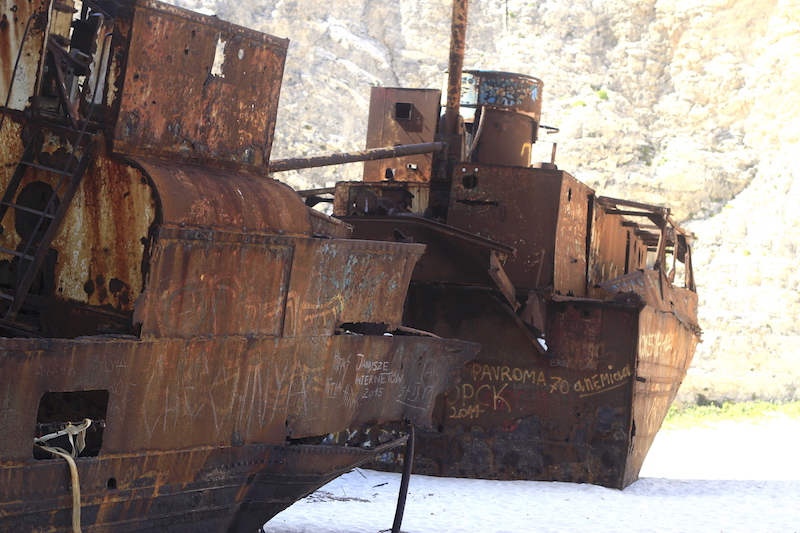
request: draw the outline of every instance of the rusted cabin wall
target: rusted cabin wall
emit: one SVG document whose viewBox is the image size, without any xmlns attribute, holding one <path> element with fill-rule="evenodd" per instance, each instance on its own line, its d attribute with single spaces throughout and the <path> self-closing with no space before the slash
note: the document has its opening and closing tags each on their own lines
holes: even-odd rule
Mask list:
<svg viewBox="0 0 800 533">
<path fill-rule="evenodd" d="M 51 5 L 51 0 L 3 0 L 0 18 L 0 99 L 0 106 L 4 106 L 8 89 L 12 87 L 12 76 L 19 51 L 22 46 L 19 66 L 15 75 L 9 102 L 9 108 L 22 111 L 28 107 L 30 95 L 35 94 L 39 69 L 45 48 L 49 12 Z M 30 28 L 25 36 L 25 27 Z"/>
<path fill-rule="evenodd" d="M 54 241 L 53 247 L 59 250 L 59 263 L 56 272 L 56 296 L 98 306 L 111 305 L 116 311 L 131 312 L 143 287 L 144 281 L 142 266 L 149 231 L 156 218 L 156 204 L 152 187 L 147 178 L 139 170 L 105 157 L 97 157 L 79 186 L 59 236 Z"/>
<path fill-rule="evenodd" d="M 607 299 L 607 293 L 602 289 L 593 287 L 596 283 L 618 277 L 629 272 L 629 266 L 633 259 L 628 260 L 628 253 L 633 251 L 634 246 L 633 239 L 638 239 L 633 233 L 632 228 L 622 226 L 623 217 L 616 215 L 608 215 L 602 207 L 595 204 L 591 246 L 589 255 L 588 282 L 590 298 Z"/>
<path fill-rule="evenodd" d="M 294 248 L 293 243 L 286 239 L 255 235 L 247 236 L 197 228 L 160 227 L 154 245 L 149 276 L 151 280 L 136 310 L 136 320 L 142 322 L 142 338 L 178 337 L 189 338 L 206 335 L 258 335 L 281 336 L 286 293 Z"/>
<path fill-rule="evenodd" d="M 120 18 L 119 32 L 131 40 L 114 39 L 114 53 L 125 57 L 124 64 L 116 63 L 112 77 L 118 91 L 119 109 L 114 131 L 114 146 L 117 151 L 142 154 L 167 152 L 179 157 L 222 160 L 262 166 L 268 162 L 273 138 L 281 82 L 288 40 L 280 39 L 182 9 L 150 0 L 139 0 L 135 2 L 132 23 Z"/>
<path fill-rule="evenodd" d="M 459 229 L 515 247 L 517 251 L 516 257 L 509 257 L 504 268 L 511 281 L 519 290 L 553 283 L 555 255 L 562 252 L 555 249 L 556 235 L 559 230 L 559 212 L 563 178 L 566 174 L 558 171 L 461 163 L 456 166 L 452 183 L 448 223 Z"/>
<path fill-rule="evenodd" d="M 137 308 L 137 319 L 142 320 L 142 336 L 146 338 L 174 337 L 191 338 L 207 335 L 258 335 L 292 337 L 326 337 L 334 334 L 336 328 L 343 323 L 371 323 L 400 324 L 405 294 L 416 261 L 424 249 L 423 245 L 403 245 L 362 241 L 317 240 L 255 235 L 245 235 L 198 229 L 161 228 L 155 243 L 150 274 L 152 282 Z"/>
<path fill-rule="evenodd" d="M 91 163 L 78 188 L 59 232 L 51 246 L 51 259 L 45 262 L 43 287 L 38 285 L 32 292 L 62 300 L 79 302 L 93 306 L 106 306 L 123 313 L 132 311 L 137 297 L 144 285 L 142 263 L 149 230 L 156 218 L 156 209 L 153 188 L 141 171 L 118 162 L 101 153 Z M 23 203 L 20 195 L 25 195 L 26 187 L 39 187 L 45 184 L 52 188 L 56 187 L 59 175 L 30 168 L 24 176 L 14 201 Z M 0 236 L 0 246 L 14 250 L 23 242 L 18 229 L 19 210 L 8 210 L 4 232 Z M 3 132 L 12 132 L 5 147 L 12 161 L 18 159 L 22 150 L 21 140 L 16 134 L 18 127 L 14 121 L 6 121 Z M 64 141 L 53 135 L 48 135 L 42 158 L 66 149 Z M 14 170 L 13 166 L 3 169 L 0 186 L 5 189 Z M 13 270 L 6 258 L 3 268 L 13 276 Z M 43 205 L 28 206 L 41 209 Z M 6 283 L 14 283 L 10 278 Z"/>
<path fill-rule="evenodd" d="M 559 205 L 561 206 L 555 238 L 554 289 L 557 294 L 581 297 L 586 296 L 587 290 L 586 276 L 590 205 L 594 195 L 594 191 L 568 174 L 562 173 Z"/>
</svg>

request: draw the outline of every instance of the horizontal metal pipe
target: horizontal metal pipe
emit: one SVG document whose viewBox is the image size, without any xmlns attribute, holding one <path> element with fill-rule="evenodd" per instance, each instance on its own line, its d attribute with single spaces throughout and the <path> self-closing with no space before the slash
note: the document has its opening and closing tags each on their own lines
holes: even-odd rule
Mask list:
<svg viewBox="0 0 800 533">
<path fill-rule="evenodd" d="M 329 155 L 300 158 L 283 159 L 270 162 L 269 167 L 269 173 L 350 163 L 376 160 L 442 151 L 447 150 L 447 143 L 438 142 L 416 144 L 377 148 L 354 152 L 335 153 Z"/>
</svg>

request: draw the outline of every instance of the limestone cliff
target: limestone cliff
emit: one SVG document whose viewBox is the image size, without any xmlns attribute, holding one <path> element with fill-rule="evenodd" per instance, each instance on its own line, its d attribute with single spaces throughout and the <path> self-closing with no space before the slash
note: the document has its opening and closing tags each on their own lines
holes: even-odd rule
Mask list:
<svg viewBox="0 0 800 533">
<path fill-rule="evenodd" d="M 762 398 L 776 400 L 800 398 L 794 383 L 800 372 L 800 272 L 795 265 L 800 229 L 800 171 L 796 162 L 800 143 L 800 0 L 471 0 L 466 67 L 517 72 L 542 78 L 545 83 L 543 124 L 560 127 L 561 133 L 540 143 L 543 154 L 550 154 L 550 139 L 558 142 L 558 165 L 605 195 L 672 206 L 677 219 L 697 234 L 694 256 L 704 338 L 679 398 L 684 401 Z M 309 0 L 254 0 L 250 1 L 174 0 L 181 6 L 215 12 L 222 18 L 291 40 L 272 158 L 293 157 L 364 148 L 370 86 L 441 87 L 448 54 L 451 0 L 407 1 L 338 0 L 325 3 Z M 360 177 L 359 164 L 279 176 L 300 189 Z"/>
</svg>

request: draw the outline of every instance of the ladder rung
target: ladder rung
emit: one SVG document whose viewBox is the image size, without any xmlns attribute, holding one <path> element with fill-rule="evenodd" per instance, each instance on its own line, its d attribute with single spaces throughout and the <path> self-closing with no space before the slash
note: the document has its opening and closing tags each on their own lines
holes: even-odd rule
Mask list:
<svg viewBox="0 0 800 533">
<path fill-rule="evenodd" d="M 15 297 L 11 295 L 4 292 L 5 291 L 0 291 L 0 298 L 12 301 L 16 298 Z"/>
<path fill-rule="evenodd" d="M 0 252 L 2 252 L 16 256 L 22 258 L 30 260 L 32 260 L 34 256 L 30 255 L 23 254 L 23 253 L 18 251 L 5 248 L 4 247 L 0 247 Z"/>
<path fill-rule="evenodd" d="M 20 165 L 21 164 L 42 170 L 52 172 L 58 174 L 62 174 L 68 177 L 72 177 L 73 173 L 65 170 L 38 164 L 36 163 L 24 161 L 20 161 Z M 75 160 L 77 161 L 77 157 Z"/>
<path fill-rule="evenodd" d="M 48 218 L 52 219 L 56 216 L 54 214 L 46 213 L 39 210 L 34 209 L 24 206 L 10 202 L 0 202 L 0 204 L 5 205 L 12 208 L 17 209 L 34 214 Z"/>
</svg>

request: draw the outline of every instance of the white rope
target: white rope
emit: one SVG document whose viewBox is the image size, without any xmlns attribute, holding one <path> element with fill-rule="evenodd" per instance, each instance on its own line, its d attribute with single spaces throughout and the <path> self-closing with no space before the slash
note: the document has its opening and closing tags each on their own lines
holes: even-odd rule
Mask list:
<svg viewBox="0 0 800 533">
<path fill-rule="evenodd" d="M 46 443 L 54 438 L 62 436 L 67 436 L 73 451 L 64 453 L 70 453 L 71 457 L 77 457 L 85 448 L 85 437 L 87 429 L 91 426 L 92 420 L 86 418 L 82 423 L 75 425 L 70 423 L 62 430 L 39 437 L 34 437 L 34 443 L 46 446 Z M 73 438 L 77 436 L 77 445 Z"/>
<path fill-rule="evenodd" d="M 34 443 L 43 450 L 66 460 L 70 469 L 72 498 L 72 529 L 73 533 L 81 533 L 81 509 L 79 476 L 76 464 L 74 458 L 86 447 L 85 436 L 88 428 L 92 423 L 91 419 L 86 418 L 82 423 L 75 425 L 69 423 L 65 429 L 40 437 L 34 438 Z M 72 450 L 69 452 L 60 447 L 50 446 L 43 444 L 54 438 L 66 435 L 68 437 Z"/>
</svg>

